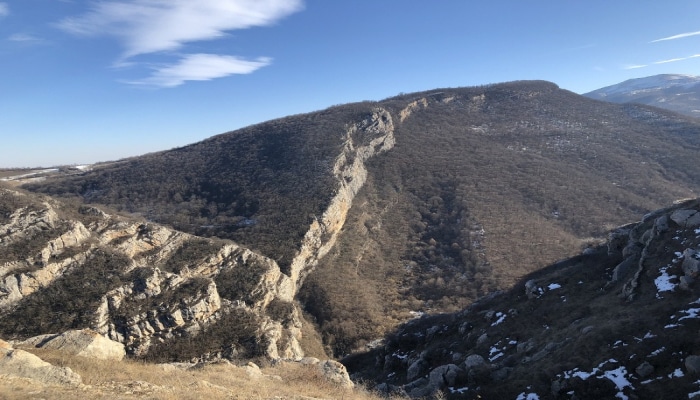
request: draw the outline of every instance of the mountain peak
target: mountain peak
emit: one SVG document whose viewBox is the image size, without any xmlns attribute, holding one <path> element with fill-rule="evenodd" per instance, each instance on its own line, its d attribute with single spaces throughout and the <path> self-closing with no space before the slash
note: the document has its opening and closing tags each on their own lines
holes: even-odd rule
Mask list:
<svg viewBox="0 0 700 400">
<path fill-rule="evenodd" d="M 617 103 L 625 103 L 632 102 L 650 105 L 671 110 L 677 112 L 696 117 L 700 115 L 700 76 L 677 74 L 663 74 L 646 77 L 630 79 L 620 83 L 595 90 L 583 95 L 587 97 Z"/>
</svg>

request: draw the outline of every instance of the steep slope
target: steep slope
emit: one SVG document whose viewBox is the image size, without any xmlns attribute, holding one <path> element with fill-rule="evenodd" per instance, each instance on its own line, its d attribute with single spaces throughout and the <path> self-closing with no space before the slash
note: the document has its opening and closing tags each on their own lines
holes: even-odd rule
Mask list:
<svg viewBox="0 0 700 400">
<path fill-rule="evenodd" d="M 645 215 L 641 222 L 626 225 L 611 231 L 606 245 L 590 249 L 575 257 L 561 261 L 526 277 L 513 289 L 484 298 L 458 313 L 414 319 L 388 337 L 385 344 L 368 353 L 348 357 L 345 361 L 355 379 L 374 381 L 380 390 L 420 397 L 432 395 L 440 391 L 449 399 L 503 398 L 576 399 L 680 399 L 700 396 L 698 377 L 700 373 L 697 332 L 700 327 L 700 287 L 696 281 L 700 267 L 700 199 L 694 199 Z"/>
<path fill-rule="evenodd" d="M 695 117 L 700 117 L 700 76 L 664 74 L 641 78 L 631 79 L 618 84 L 595 90 L 583 95 L 591 98 L 616 103 L 639 103 L 658 107 Z"/>
<path fill-rule="evenodd" d="M 230 358 L 259 356 L 297 358 L 302 356 L 299 312 L 293 303 L 294 285 L 272 260 L 229 241 L 199 238 L 154 224 L 107 214 L 97 208 L 67 204 L 45 197 L 0 187 L 0 335 L 6 339 L 24 339 L 36 335 L 60 333 L 69 329 L 89 328 L 125 345 L 130 355 L 155 360 L 177 360 L 226 356 Z"/>
<path fill-rule="evenodd" d="M 344 355 L 377 338 L 417 312 L 454 311 L 495 290 L 508 287 L 525 274 L 595 243 L 605 234 L 605 224 L 616 225 L 677 198 L 690 197 L 700 189 L 700 165 L 695 161 L 700 144 L 700 122 L 650 107 L 599 102 L 562 90 L 552 83 L 535 81 L 414 93 L 381 101 L 352 104 L 260 124 L 178 149 L 122 161 L 87 172 L 25 187 L 55 195 L 78 196 L 87 202 L 104 203 L 192 233 L 233 239 L 276 261 L 293 285 L 293 290 L 322 333 L 329 353 Z"/>
</svg>

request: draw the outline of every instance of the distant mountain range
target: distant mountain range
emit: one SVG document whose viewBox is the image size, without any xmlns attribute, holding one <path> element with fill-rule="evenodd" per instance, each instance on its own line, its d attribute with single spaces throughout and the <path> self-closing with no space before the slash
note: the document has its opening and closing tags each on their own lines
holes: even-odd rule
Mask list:
<svg viewBox="0 0 700 400">
<path fill-rule="evenodd" d="M 618 84 L 595 90 L 583 95 L 587 97 L 617 103 L 636 103 L 645 104 L 667 109 L 695 117 L 700 117 L 700 77 L 689 75 L 663 74 L 643 78 L 631 79 Z"/>
</svg>

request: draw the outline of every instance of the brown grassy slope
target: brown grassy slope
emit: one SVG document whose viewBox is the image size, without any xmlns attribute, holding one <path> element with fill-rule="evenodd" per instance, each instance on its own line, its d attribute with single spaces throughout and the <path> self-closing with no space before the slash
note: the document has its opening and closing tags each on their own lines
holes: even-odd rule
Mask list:
<svg viewBox="0 0 700 400">
<path fill-rule="evenodd" d="M 395 149 L 370 162 L 370 179 L 356 200 L 336 249 L 308 279 L 303 299 L 317 316 L 328 344 L 339 355 L 373 339 L 414 310 L 434 312 L 459 309 L 485 293 L 512 285 L 522 275 L 580 251 L 582 247 L 605 235 L 607 228 L 634 220 L 637 215 L 683 197 L 687 197 L 700 188 L 700 166 L 696 162 L 700 133 L 698 122 L 658 110 L 632 106 L 620 106 L 593 101 L 541 82 L 520 82 L 491 87 L 448 90 L 436 95 L 420 94 L 388 100 L 382 105 L 392 107 L 396 120 L 412 101 L 419 105 L 397 126 Z"/>
<path fill-rule="evenodd" d="M 295 363 L 285 363 L 261 369 L 262 374 L 248 375 L 244 369 L 225 363 L 208 365 L 196 368 L 183 369 L 168 365 L 159 365 L 127 360 L 106 362 L 99 360 L 69 355 L 62 352 L 38 349 L 26 349 L 52 364 L 71 368 L 83 378 L 83 385 L 77 388 L 45 385 L 26 379 L 3 376 L 0 380 L 0 399 L 12 400 L 17 399 L 152 399 L 163 400 L 186 399 L 332 399 L 369 400 L 383 398 L 367 391 L 360 387 L 350 390 L 340 387 L 324 379 L 314 366 L 306 366 Z"/>
</svg>

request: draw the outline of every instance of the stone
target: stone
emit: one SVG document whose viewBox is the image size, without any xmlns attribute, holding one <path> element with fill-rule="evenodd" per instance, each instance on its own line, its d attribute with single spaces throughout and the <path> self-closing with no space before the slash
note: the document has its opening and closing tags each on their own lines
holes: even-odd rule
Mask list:
<svg viewBox="0 0 700 400">
<path fill-rule="evenodd" d="M 700 356 L 693 355 L 689 355 L 691 356 L 686 357 L 685 362 L 684 362 L 687 372 L 692 375 L 696 375 L 700 374 Z"/>
<path fill-rule="evenodd" d="M 492 372 L 491 377 L 493 381 L 500 382 L 505 381 L 513 370 L 515 368 L 509 367 L 504 367 L 496 370 Z"/>
<path fill-rule="evenodd" d="M 480 336 L 479 337 L 476 342 L 476 346 L 479 347 L 485 344 L 488 340 L 488 335 L 485 333 Z"/>
<path fill-rule="evenodd" d="M 455 386 L 455 384 L 459 375 L 464 372 L 464 371 L 454 364 L 446 364 L 438 367 L 432 370 L 429 375 L 429 384 L 434 388 L 438 389 L 442 389 L 446 387 Z"/>
<path fill-rule="evenodd" d="M 71 354 L 79 356 L 104 360 L 122 360 L 126 354 L 125 349 L 123 344 L 110 340 L 91 330 L 86 329 L 82 330 L 74 330 L 65 332 L 39 344 L 36 346 L 44 349 L 59 350 Z"/>
<path fill-rule="evenodd" d="M 683 227 L 691 228 L 700 225 L 700 214 L 697 210 L 689 209 L 681 209 L 673 212 L 670 217 L 672 221 L 679 225 Z"/>
<path fill-rule="evenodd" d="M 538 297 L 540 293 L 536 281 L 532 280 L 528 280 L 525 284 L 525 293 L 528 298 L 531 299 Z"/>
<path fill-rule="evenodd" d="M 69 368 L 55 366 L 26 351 L 15 349 L 0 349 L 0 372 L 3 374 L 27 378 L 46 384 L 77 386 L 82 383 L 82 378 L 76 373 Z"/>
<path fill-rule="evenodd" d="M 686 249 L 683 253 L 683 258 L 684 256 L 683 262 L 681 266 L 683 271 L 686 276 L 696 277 L 700 271 L 700 260 L 696 259 L 697 252 L 692 249 Z"/>
<path fill-rule="evenodd" d="M 679 287 L 683 290 L 688 291 L 692 289 L 692 286 L 695 280 L 693 277 L 685 275 L 684 275 L 679 278 Z"/>
<path fill-rule="evenodd" d="M 648 362 L 646 361 L 641 364 L 635 368 L 635 372 L 640 378 L 644 378 L 650 375 L 654 372 L 655 368 Z"/>
<path fill-rule="evenodd" d="M 668 231 L 669 227 L 668 216 L 666 215 L 662 215 L 655 220 L 654 225 L 654 229 L 657 234 L 662 233 Z"/>
<path fill-rule="evenodd" d="M 422 359 L 418 359 L 418 360 L 414 362 L 408 367 L 407 372 L 407 378 L 406 376 L 407 381 L 412 381 L 417 378 L 424 375 L 426 371 L 428 366 L 426 362 Z"/>
<path fill-rule="evenodd" d="M 464 362 L 464 368 L 467 370 L 474 368 L 480 367 L 486 364 L 485 360 L 481 355 L 475 354 L 471 354 L 473 355 L 468 356 Z"/>
<path fill-rule="evenodd" d="M 332 360 L 328 360 L 318 364 L 318 367 L 325 379 L 343 388 L 350 389 L 354 388 L 354 384 L 350 378 L 348 373 L 344 365 L 336 361 Z"/>
</svg>

